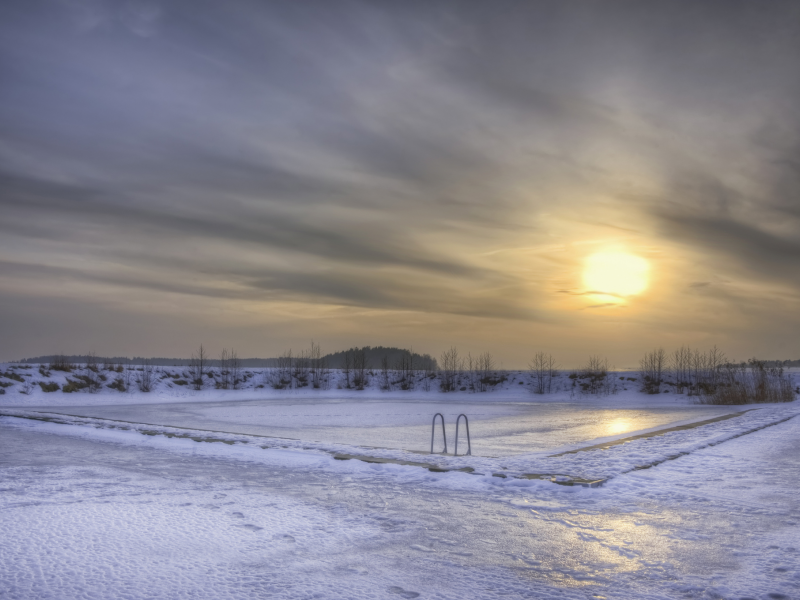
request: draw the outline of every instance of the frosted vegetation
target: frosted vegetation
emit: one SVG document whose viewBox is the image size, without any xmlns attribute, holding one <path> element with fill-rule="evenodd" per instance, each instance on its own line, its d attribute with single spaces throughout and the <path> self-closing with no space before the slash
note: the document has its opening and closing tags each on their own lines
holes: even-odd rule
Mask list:
<svg viewBox="0 0 800 600">
<path fill-rule="evenodd" d="M 641 358 L 639 372 L 616 372 L 602 356 L 591 356 L 581 369 L 561 370 L 552 354 L 541 352 L 534 355 L 526 371 L 499 370 L 491 353 L 463 355 L 455 346 L 444 352 L 438 359 L 399 348 L 365 347 L 323 355 L 319 345 L 312 343 L 309 349 L 298 352 L 288 351 L 274 359 L 241 359 L 235 350 L 223 349 L 218 358 L 213 358 L 202 344 L 189 360 L 104 359 L 88 353 L 81 363 L 63 355 L 55 355 L 46 363 L 8 364 L 0 373 L 0 394 L 16 392 L 29 395 L 39 389 L 44 393 L 96 393 L 107 389 L 123 393 L 180 390 L 296 390 L 300 389 L 486 393 L 520 386 L 534 394 L 607 395 L 632 388 L 646 394 L 672 393 L 693 396 L 697 403 L 729 405 L 794 401 L 799 390 L 783 362 L 751 359 L 745 363 L 734 363 L 715 347 L 705 352 L 684 346 L 670 353 L 658 348 Z"/>
</svg>

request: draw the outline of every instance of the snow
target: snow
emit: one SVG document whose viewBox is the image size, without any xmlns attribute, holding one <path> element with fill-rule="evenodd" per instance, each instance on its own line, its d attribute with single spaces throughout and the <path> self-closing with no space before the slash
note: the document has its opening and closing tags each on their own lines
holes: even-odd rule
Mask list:
<svg viewBox="0 0 800 600">
<path fill-rule="evenodd" d="M 795 483 L 800 476 L 800 403 L 735 407 L 703 407 L 670 393 L 651 398 L 628 390 L 604 398 L 559 394 L 537 398 L 510 386 L 489 394 L 385 393 L 373 390 L 359 396 L 348 390 L 207 392 L 172 394 L 34 394 L 29 398 L 16 392 L 0 397 L 0 549 L 0 598 L 51 598 L 582 598 L 669 599 L 674 598 L 800 598 L 800 499 Z M 430 419 L 436 406 L 446 412 L 449 437 L 458 411 L 469 413 L 472 439 L 477 456 L 459 457 L 413 453 L 430 442 Z M 733 418 L 557 457 L 558 450 L 577 449 L 639 433 L 743 411 Z M 474 472 L 432 472 L 424 467 L 334 459 L 338 453 L 429 463 L 445 468 L 473 467 Z M 597 488 L 557 485 L 548 479 L 521 478 L 532 472 L 567 481 L 577 478 L 604 480 Z M 537 440 L 523 439 L 503 448 L 498 440 L 516 428 L 538 428 Z M 620 420 L 612 434 L 607 423 Z"/>
</svg>

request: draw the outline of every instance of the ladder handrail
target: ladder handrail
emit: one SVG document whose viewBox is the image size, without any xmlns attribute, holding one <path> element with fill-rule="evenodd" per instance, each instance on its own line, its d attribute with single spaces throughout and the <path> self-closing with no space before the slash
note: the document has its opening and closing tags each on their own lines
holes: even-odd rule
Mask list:
<svg viewBox="0 0 800 600">
<path fill-rule="evenodd" d="M 469 430 L 468 419 L 466 415 L 462 413 L 458 416 L 457 421 L 456 431 L 455 446 L 454 456 L 457 456 L 458 437 L 460 421 L 461 417 L 464 417 L 467 436 L 468 442 L 468 450 L 466 454 L 467 455 L 471 456 L 471 444 Z"/>
<path fill-rule="evenodd" d="M 447 454 L 447 445 L 445 427 L 444 416 L 440 413 L 436 413 L 433 418 L 432 425 L 431 445 L 431 449 L 430 453 L 433 454 L 434 442 L 435 426 L 436 418 L 437 416 L 441 417 L 442 430 L 444 443 L 444 454 Z"/>
</svg>

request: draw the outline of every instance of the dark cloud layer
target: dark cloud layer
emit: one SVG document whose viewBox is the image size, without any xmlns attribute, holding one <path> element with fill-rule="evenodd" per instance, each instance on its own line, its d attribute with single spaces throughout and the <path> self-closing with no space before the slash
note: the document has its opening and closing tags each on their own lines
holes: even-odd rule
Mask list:
<svg viewBox="0 0 800 600">
<path fill-rule="evenodd" d="M 49 353 L 53 348 L 31 348 L 19 319 L 34 329 L 38 319 L 30 309 L 15 311 L 13 297 L 41 298 L 35 305 L 58 311 L 60 294 L 46 283 L 64 281 L 75 303 L 86 286 L 86 302 L 102 303 L 133 288 L 161 297 L 174 294 L 251 306 L 273 302 L 496 318 L 514 324 L 560 320 L 547 308 L 564 286 L 572 297 L 591 296 L 554 272 L 527 270 L 520 255 L 504 261 L 486 258 L 505 248 L 526 248 L 551 265 L 553 244 L 580 244 L 579 235 L 676 248 L 689 263 L 696 254 L 714 256 L 709 273 L 778 285 L 800 295 L 800 130 L 797 126 L 800 101 L 800 5 L 792 1 L 744 2 L 281 2 L 182 0 L 9 0 L 0 5 L 0 290 L 5 307 L 0 326 L 16 334 L 4 336 L 3 354 Z M 113 337 L 114 321 L 161 310 L 154 306 L 103 307 L 103 327 Z M 572 225 L 556 232 L 544 225 L 554 218 Z M 178 323 L 163 336 L 184 335 L 189 325 Z M 559 262 L 573 266 L 578 255 Z"/>
</svg>

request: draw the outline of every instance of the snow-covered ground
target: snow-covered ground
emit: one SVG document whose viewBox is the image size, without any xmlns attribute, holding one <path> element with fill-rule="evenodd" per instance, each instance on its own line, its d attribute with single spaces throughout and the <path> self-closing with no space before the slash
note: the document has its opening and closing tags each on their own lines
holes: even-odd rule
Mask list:
<svg viewBox="0 0 800 600">
<path fill-rule="evenodd" d="M 702 407 L 675 393 L 649 397 L 629 389 L 602 398 L 559 393 L 541 398 L 510 384 L 486 395 L 333 390 L 279 391 L 265 389 L 141 394 L 6 393 L 0 403 L 0 584 L 1 598 L 748 598 L 800 598 L 800 496 L 795 488 L 800 472 L 800 403 L 735 407 Z M 430 417 L 437 406 L 446 414 L 451 446 L 455 411 L 470 413 L 474 456 L 420 455 L 430 441 Z M 740 416 L 592 450 L 552 455 L 647 431 L 744 411 Z M 473 472 L 433 472 L 424 467 L 335 459 L 337 453 L 433 464 L 442 469 L 472 468 Z M 596 488 L 555 485 L 576 478 L 604 481 Z M 517 427 L 521 438 L 502 449 L 499 440 Z M 538 429 L 536 440 L 526 438 L 528 428 Z M 481 452 L 484 443 L 503 452 Z"/>
</svg>

